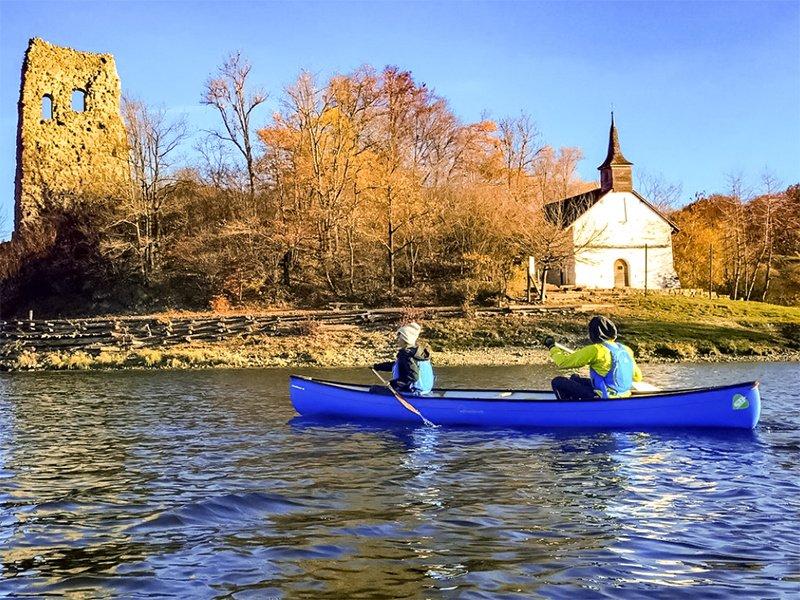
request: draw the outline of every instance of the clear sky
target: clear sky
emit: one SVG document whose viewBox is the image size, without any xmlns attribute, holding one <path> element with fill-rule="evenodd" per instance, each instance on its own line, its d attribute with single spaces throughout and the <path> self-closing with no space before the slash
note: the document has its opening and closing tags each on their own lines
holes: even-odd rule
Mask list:
<svg viewBox="0 0 800 600">
<path fill-rule="evenodd" d="M 229 51 L 242 50 L 253 64 L 252 80 L 271 91 L 271 103 L 258 116 L 259 125 L 268 120 L 282 89 L 304 68 L 323 76 L 369 63 L 379 68 L 389 64 L 405 68 L 449 100 L 454 111 L 465 121 L 478 120 L 484 111 L 497 118 L 527 111 L 537 122 L 546 142 L 555 146 L 580 146 L 586 157 L 578 168 L 583 178 L 597 179 L 596 168 L 605 157 L 610 105 L 614 104 L 623 151 L 635 166 L 682 185 L 686 200 L 698 192 L 724 191 L 727 173 L 740 172 L 754 181 L 766 166 L 785 184 L 800 181 L 800 1 L 716 2 L 306 2 L 71 2 L 0 1 L 0 213 L 2 238 L 12 226 L 17 105 L 21 62 L 29 38 L 37 36 L 56 44 L 114 55 L 125 93 L 187 115 L 196 129 L 211 126 L 214 115 L 198 104 L 204 82 Z"/>
</svg>

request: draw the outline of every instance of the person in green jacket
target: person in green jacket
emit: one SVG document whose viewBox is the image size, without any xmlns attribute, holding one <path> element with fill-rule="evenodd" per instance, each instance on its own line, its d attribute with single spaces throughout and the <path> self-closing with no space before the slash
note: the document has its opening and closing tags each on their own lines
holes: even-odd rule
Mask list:
<svg viewBox="0 0 800 600">
<path fill-rule="evenodd" d="M 642 381 L 642 374 L 634 358 L 633 351 L 628 347 L 616 341 L 617 329 L 612 321 L 602 316 L 595 316 L 590 321 L 588 327 L 591 344 L 572 352 L 557 346 L 553 337 L 546 338 L 544 344 L 550 351 L 550 356 L 559 368 L 571 369 L 589 366 L 590 378 L 581 377 L 575 374 L 568 378 L 561 376 L 554 378 L 551 383 L 553 390 L 558 398 L 564 400 L 589 400 L 599 398 L 616 398 L 630 396 L 633 383 Z"/>
</svg>

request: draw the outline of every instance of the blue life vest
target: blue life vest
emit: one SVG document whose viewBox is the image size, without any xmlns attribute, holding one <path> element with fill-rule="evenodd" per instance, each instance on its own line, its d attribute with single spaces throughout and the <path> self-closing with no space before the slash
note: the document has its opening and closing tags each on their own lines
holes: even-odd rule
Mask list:
<svg viewBox="0 0 800 600">
<path fill-rule="evenodd" d="M 627 392 L 632 388 L 633 380 L 634 364 L 632 358 L 623 345 L 617 343 L 602 342 L 604 346 L 611 352 L 611 367 L 605 376 L 599 375 L 594 369 L 590 369 L 591 380 L 594 388 L 603 399 L 612 396 L 618 396 Z"/>
<path fill-rule="evenodd" d="M 413 359 L 417 363 L 419 370 L 419 379 L 411 384 L 411 393 L 415 395 L 428 394 L 433 388 L 435 377 L 430 360 L 419 360 Z M 399 378 L 399 367 L 396 360 L 392 370 L 392 375 L 393 379 Z"/>
</svg>

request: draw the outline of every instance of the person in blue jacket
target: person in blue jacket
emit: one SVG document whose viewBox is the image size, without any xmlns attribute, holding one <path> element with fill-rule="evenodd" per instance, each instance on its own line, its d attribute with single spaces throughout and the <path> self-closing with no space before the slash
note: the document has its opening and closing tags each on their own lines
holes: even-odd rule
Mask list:
<svg viewBox="0 0 800 600">
<path fill-rule="evenodd" d="M 432 390 L 435 378 L 431 362 L 431 350 L 425 345 L 417 342 L 422 328 L 419 324 L 412 322 L 398 329 L 397 334 L 397 342 L 398 350 L 395 361 L 375 364 L 373 368 L 377 371 L 392 371 L 392 378 L 390 384 L 395 390 L 416 395 L 427 394 Z"/>
</svg>

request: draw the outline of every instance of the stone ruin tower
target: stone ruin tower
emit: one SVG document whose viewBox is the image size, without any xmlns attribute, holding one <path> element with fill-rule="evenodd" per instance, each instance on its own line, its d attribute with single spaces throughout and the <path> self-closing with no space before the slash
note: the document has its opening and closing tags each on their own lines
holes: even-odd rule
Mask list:
<svg viewBox="0 0 800 600">
<path fill-rule="evenodd" d="M 30 39 L 22 68 L 20 99 L 18 105 L 17 162 L 15 186 L 15 234 L 36 223 L 48 208 L 65 208 L 100 198 L 119 197 L 129 181 L 126 133 L 120 114 L 120 82 L 112 55 L 83 52 L 50 44 L 38 38 Z"/>
</svg>

